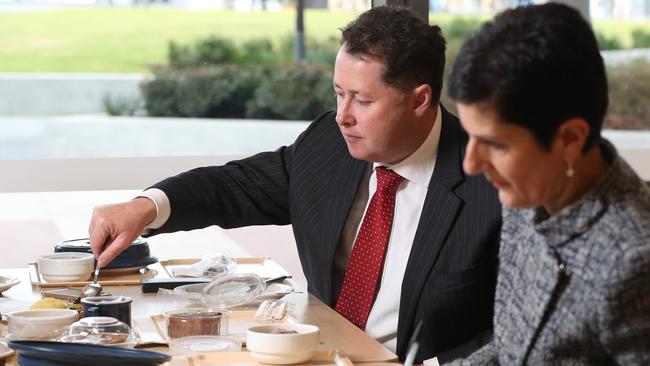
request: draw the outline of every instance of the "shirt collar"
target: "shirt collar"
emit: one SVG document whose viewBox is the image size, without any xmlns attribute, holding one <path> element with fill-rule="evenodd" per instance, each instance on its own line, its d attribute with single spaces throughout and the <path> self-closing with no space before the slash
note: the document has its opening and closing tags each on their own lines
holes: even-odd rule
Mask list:
<svg viewBox="0 0 650 366">
<path fill-rule="evenodd" d="M 380 166 L 383 166 L 394 171 L 407 180 L 423 187 L 427 189 L 435 166 L 437 150 L 439 143 L 441 131 L 442 115 L 440 105 L 438 105 L 434 124 L 424 142 L 418 148 L 418 149 L 405 159 L 398 163 L 393 165 L 379 162 L 373 163 L 373 170 Z"/>
</svg>

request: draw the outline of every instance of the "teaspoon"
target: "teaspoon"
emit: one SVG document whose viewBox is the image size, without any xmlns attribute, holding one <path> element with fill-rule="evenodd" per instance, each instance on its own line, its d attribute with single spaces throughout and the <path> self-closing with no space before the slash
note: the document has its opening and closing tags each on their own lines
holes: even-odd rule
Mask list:
<svg viewBox="0 0 650 366">
<path fill-rule="evenodd" d="M 94 277 L 93 282 L 86 285 L 81 291 L 81 298 L 91 297 L 100 295 L 103 289 L 101 285 L 98 282 L 98 276 L 100 268 L 98 264 L 97 259 L 95 259 L 94 264 L 95 269 L 94 270 Z"/>
</svg>

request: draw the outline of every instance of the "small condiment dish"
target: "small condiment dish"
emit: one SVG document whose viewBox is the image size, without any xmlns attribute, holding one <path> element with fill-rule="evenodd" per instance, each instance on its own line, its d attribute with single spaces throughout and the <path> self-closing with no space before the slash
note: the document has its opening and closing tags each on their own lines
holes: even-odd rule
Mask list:
<svg viewBox="0 0 650 366">
<path fill-rule="evenodd" d="M 86 253 L 71 253 L 57 253 L 42 255 L 38 258 L 38 269 L 41 276 L 46 282 L 72 282 L 85 281 L 89 279 L 94 269 L 94 258 L 92 254 Z"/>
<path fill-rule="evenodd" d="M 246 347 L 257 361 L 270 364 L 291 364 L 304 362 L 312 358 L 319 345 L 319 329 L 317 326 L 305 324 L 273 324 L 254 326 L 247 330 L 246 339 Z"/>
<path fill-rule="evenodd" d="M 191 356 L 204 353 L 221 352 L 241 352 L 241 342 L 233 338 L 221 336 L 190 336 L 187 337 L 171 339 L 169 342 L 169 347 L 174 353 L 185 356 Z"/>
<path fill-rule="evenodd" d="M 78 319 L 78 312 L 73 310 L 61 309 L 37 309 L 39 310 L 18 311 L 7 314 L 8 322 L 8 330 L 12 339 L 25 340 L 46 340 L 55 338 L 60 336 L 65 327 L 69 325 Z"/>
</svg>

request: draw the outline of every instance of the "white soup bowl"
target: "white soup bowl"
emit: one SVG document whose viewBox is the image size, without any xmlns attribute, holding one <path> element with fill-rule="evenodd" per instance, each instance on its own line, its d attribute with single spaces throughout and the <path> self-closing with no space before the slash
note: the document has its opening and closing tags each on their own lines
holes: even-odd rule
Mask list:
<svg viewBox="0 0 650 366">
<path fill-rule="evenodd" d="M 39 256 L 38 261 L 38 269 L 43 279 L 48 282 L 74 282 L 85 281 L 90 278 L 94 268 L 94 255 L 87 253 L 63 252 L 48 254 Z"/>
<path fill-rule="evenodd" d="M 319 329 L 317 326 L 305 324 L 273 324 L 254 326 L 247 330 L 246 341 L 246 346 L 255 359 L 261 362 L 271 364 L 291 364 L 304 362 L 311 359 L 319 346 Z"/>
<path fill-rule="evenodd" d="M 39 339 L 44 340 L 51 339 L 59 336 L 64 327 L 68 326 L 78 319 L 78 315 L 77 311 L 65 309 L 39 309 L 37 310 L 17 311 L 6 315 L 8 319 L 8 329 L 12 339 L 23 340 Z"/>
</svg>

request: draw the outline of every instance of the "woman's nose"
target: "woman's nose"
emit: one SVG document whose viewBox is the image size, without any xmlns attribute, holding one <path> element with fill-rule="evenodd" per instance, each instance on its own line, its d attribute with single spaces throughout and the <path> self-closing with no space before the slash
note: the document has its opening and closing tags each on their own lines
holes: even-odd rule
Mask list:
<svg viewBox="0 0 650 366">
<path fill-rule="evenodd" d="M 482 162 L 477 143 L 475 139 L 470 137 L 469 141 L 467 145 L 464 159 L 463 164 L 463 168 L 466 173 L 472 175 L 476 175 L 482 173 Z"/>
</svg>

